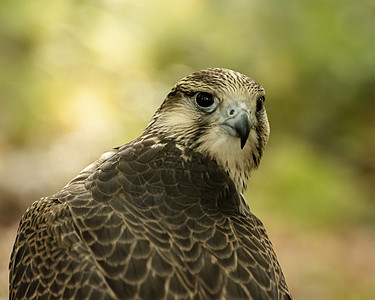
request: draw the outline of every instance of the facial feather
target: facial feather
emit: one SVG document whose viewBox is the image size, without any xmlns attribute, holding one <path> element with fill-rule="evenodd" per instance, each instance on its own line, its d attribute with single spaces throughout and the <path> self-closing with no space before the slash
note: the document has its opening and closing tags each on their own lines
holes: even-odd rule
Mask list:
<svg viewBox="0 0 375 300">
<path fill-rule="evenodd" d="M 249 77 L 234 71 L 223 69 L 210 69 L 197 72 L 182 79 L 171 91 L 147 127 L 146 132 L 154 133 L 173 140 L 185 147 L 193 148 L 214 160 L 226 171 L 237 187 L 238 191 L 243 192 L 246 188 L 247 181 L 251 170 L 257 167 L 269 137 L 269 126 L 264 106 L 259 112 L 257 102 L 264 94 L 264 89 Z M 243 150 L 238 136 L 228 133 L 223 125 L 225 118 L 230 119 L 232 107 L 245 111 L 249 118 L 251 129 Z M 201 92 L 209 93 L 213 98 L 212 107 L 209 111 L 197 104 L 196 95 Z"/>
</svg>

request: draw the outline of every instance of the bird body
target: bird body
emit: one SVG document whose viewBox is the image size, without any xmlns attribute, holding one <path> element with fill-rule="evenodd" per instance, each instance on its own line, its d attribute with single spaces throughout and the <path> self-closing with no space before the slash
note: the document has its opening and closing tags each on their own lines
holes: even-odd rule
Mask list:
<svg viewBox="0 0 375 300">
<path fill-rule="evenodd" d="M 103 154 L 101 158 L 86 168 L 57 194 L 35 201 L 21 219 L 10 263 L 10 299 L 291 299 L 283 274 L 261 221 L 252 214 L 242 194 L 250 171 L 258 165 L 269 134 L 268 122 L 263 105 L 265 91 L 245 75 L 225 69 L 208 69 L 193 74 L 183 79 L 172 89 L 143 134 L 139 138 Z"/>
</svg>

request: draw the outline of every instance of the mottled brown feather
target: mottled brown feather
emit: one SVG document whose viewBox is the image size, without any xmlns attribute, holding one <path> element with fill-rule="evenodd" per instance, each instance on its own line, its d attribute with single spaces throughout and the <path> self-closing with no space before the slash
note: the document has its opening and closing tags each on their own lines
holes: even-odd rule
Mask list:
<svg viewBox="0 0 375 300">
<path fill-rule="evenodd" d="M 10 299 L 290 299 L 287 285 L 273 249 L 262 224 L 243 204 L 244 200 L 225 170 L 211 158 L 188 147 L 182 148 L 175 140 L 148 133 L 110 152 L 82 172 L 57 194 L 35 201 L 22 217 L 10 261 Z"/>
</svg>

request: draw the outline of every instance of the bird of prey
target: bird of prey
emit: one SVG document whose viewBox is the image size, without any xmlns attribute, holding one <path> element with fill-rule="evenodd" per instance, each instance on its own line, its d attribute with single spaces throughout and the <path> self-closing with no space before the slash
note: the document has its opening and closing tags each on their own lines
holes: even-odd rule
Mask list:
<svg viewBox="0 0 375 300">
<path fill-rule="evenodd" d="M 34 202 L 21 219 L 10 262 L 10 299 L 291 299 L 284 277 L 271 243 L 261 222 L 251 211 L 242 194 L 246 188 L 249 173 L 258 166 L 269 137 L 269 125 L 264 104 L 266 91 L 250 77 L 228 69 L 212 68 L 196 72 L 184 78 L 173 87 L 141 136 L 104 154 L 95 162 L 86 168 L 59 192 Z"/>
</svg>

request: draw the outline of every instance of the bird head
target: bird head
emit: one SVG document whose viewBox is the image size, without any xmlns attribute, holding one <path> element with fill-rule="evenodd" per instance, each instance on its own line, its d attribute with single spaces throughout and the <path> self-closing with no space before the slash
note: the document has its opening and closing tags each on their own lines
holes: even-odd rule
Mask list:
<svg viewBox="0 0 375 300">
<path fill-rule="evenodd" d="M 250 78 L 240 73 L 231 70 L 219 68 L 212 68 L 196 72 L 184 78 L 173 87 L 147 127 L 146 131 L 171 139 L 182 146 L 192 148 L 215 160 L 227 173 L 235 183 L 239 191 L 244 192 L 251 169 L 257 167 L 269 137 L 269 125 L 264 104 L 265 100 L 265 91 L 260 85 Z"/>
</svg>

